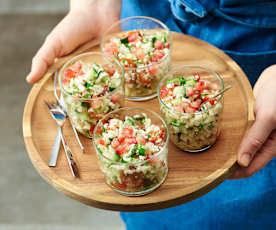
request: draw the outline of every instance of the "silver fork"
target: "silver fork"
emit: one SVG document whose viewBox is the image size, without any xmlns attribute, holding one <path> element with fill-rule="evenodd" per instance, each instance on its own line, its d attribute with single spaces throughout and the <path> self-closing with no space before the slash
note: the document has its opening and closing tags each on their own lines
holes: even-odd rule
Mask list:
<svg viewBox="0 0 276 230">
<path fill-rule="evenodd" d="M 56 70 L 54 77 L 54 94 L 58 103 L 63 110 L 66 114 L 67 117 L 68 114 L 67 113 L 65 104 L 64 99 L 62 95 L 63 94 L 60 94 L 60 98 L 58 97 L 57 92 L 57 88 L 56 84 L 57 80 L 57 72 Z M 80 140 L 77 132 L 69 117 L 69 120 L 72 127 L 74 134 L 79 145 L 82 151 L 83 153 L 84 151 L 84 147 L 81 142 Z"/>
<path fill-rule="evenodd" d="M 66 143 L 63 134 L 63 126 L 66 120 L 66 114 L 61 107 L 57 104 L 53 102 L 48 102 L 44 101 L 47 106 L 49 110 L 51 115 L 57 123 L 60 128 L 60 135 L 65 152 L 68 163 L 73 176 L 75 177 L 79 177 L 79 175 L 78 168 L 71 151 L 69 147 Z"/>
</svg>

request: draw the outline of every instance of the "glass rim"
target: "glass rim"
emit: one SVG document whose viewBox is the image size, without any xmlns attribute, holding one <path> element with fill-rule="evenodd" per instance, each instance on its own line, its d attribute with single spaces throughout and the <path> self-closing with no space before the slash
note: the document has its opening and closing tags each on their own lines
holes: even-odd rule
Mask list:
<svg viewBox="0 0 276 230">
<path fill-rule="evenodd" d="M 58 82 L 62 92 L 66 94 L 66 95 L 74 98 L 75 99 L 82 101 L 93 101 L 102 99 L 115 93 L 119 90 L 120 86 L 124 85 L 124 74 L 125 72 L 123 67 L 120 62 L 111 56 L 112 57 L 107 57 L 107 56 L 100 52 L 85 52 L 73 57 L 74 58 L 69 59 L 62 67 L 59 72 Z M 72 95 L 64 89 L 63 84 L 61 78 L 62 78 L 62 74 L 67 67 L 76 59 L 80 58 L 84 56 L 91 56 L 93 55 L 97 55 L 102 56 L 105 61 L 106 59 L 107 64 L 113 64 L 112 62 L 108 61 L 108 58 L 111 58 L 121 70 L 122 71 L 120 75 L 121 81 L 120 85 L 113 91 L 109 92 L 102 96 L 96 98 L 92 98 L 78 97 L 74 95 Z"/>
<path fill-rule="evenodd" d="M 160 155 L 161 155 L 163 151 L 167 148 L 169 140 L 169 130 L 167 125 L 163 118 L 157 113 L 148 109 L 139 107 L 122 107 L 107 114 L 100 120 L 97 123 L 94 129 L 93 134 L 92 140 L 94 148 L 96 149 L 97 154 L 98 154 L 107 160 L 112 163 L 126 165 L 136 165 L 145 163 L 152 159 L 154 159 Z M 96 145 L 95 140 L 96 131 L 98 128 L 101 123 L 102 125 L 102 121 L 112 114 L 119 113 L 117 112 L 124 111 L 133 110 L 135 109 L 148 112 L 152 114 L 156 117 L 162 122 L 164 127 L 165 127 L 167 135 L 166 140 L 164 144 L 160 150 L 149 159 L 143 160 L 136 162 L 126 162 L 126 163 L 115 161 L 109 158 L 102 154 L 101 154 Z"/>
<path fill-rule="evenodd" d="M 164 61 L 168 58 L 170 57 L 172 47 L 173 43 L 172 34 L 168 27 L 162 22 L 157 19 L 151 17 L 143 16 L 131 16 L 133 17 L 128 17 L 115 22 L 103 33 L 100 43 L 101 52 L 104 53 L 104 46 L 103 48 L 104 41 L 106 37 L 113 28 L 118 25 L 125 22 L 126 21 L 134 19 L 145 19 L 153 21 L 157 23 L 162 26 L 164 30 L 168 32 L 169 39 L 170 41 L 169 52 L 159 60 L 157 62 L 153 62 L 146 65 L 142 67 L 122 67 L 125 68 L 127 70 L 144 69 L 148 68 L 150 66 L 162 63 Z M 134 30 L 127 30 L 130 31 L 136 31 Z M 121 33 L 125 31 L 122 31 L 118 33 Z M 110 56 L 112 56 L 111 54 Z"/>
<path fill-rule="evenodd" d="M 170 108 L 163 100 L 160 96 L 160 89 L 161 85 L 166 78 L 171 74 L 172 74 L 178 70 L 182 69 L 193 68 L 199 68 L 207 71 L 217 77 L 217 80 L 218 78 L 220 82 L 222 87 L 222 90 L 224 90 L 224 82 L 221 76 L 216 72 L 208 68 L 202 66 L 190 65 L 180 65 L 182 66 L 178 66 L 172 69 L 161 79 L 158 85 L 157 93 L 160 104 L 165 106 L 165 108 L 169 110 L 173 110 L 174 113 L 178 114 L 187 115 L 187 116 L 195 114 L 202 114 L 209 111 L 211 109 L 215 106 L 217 105 L 217 103 L 213 105 L 212 105 L 204 111 L 201 111 L 190 113 L 176 111 L 174 108 Z M 222 99 L 224 95 L 224 93 L 223 93 L 219 96 L 218 103 L 222 100 Z"/>
</svg>

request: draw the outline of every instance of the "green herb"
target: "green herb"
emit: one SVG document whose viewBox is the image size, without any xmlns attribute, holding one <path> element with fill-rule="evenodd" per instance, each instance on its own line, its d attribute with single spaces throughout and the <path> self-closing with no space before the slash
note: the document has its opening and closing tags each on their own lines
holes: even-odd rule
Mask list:
<svg viewBox="0 0 276 230">
<path fill-rule="evenodd" d="M 117 161 L 118 160 L 121 158 L 120 155 L 119 155 L 115 152 L 114 151 L 114 155 Z"/>
<path fill-rule="evenodd" d="M 103 151 L 98 147 L 100 146 L 96 145 L 97 149 L 100 153 L 101 154 L 103 154 Z"/>
<path fill-rule="evenodd" d="M 134 119 L 140 122 L 140 123 L 144 123 L 145 119 L 145 117 L 135 117 Z"/>
<path fill-rule="evenodd" d="M 172 126 L 179 127 L 182 125 L 184 125 L 184 123 L 177 121 L 172 121 L 171 124 Z"/>
<path fill-rule="evenodd" d="M 132 150 L 131 152 L 131 156 L 132 158 L 135 154 L 136 156 L 136 153 L 138 149 L 139 145 L 138 147 L 139 144 L 136 144 Z"/>
<path fill-rule="evenodd" d="M 199 126 L 199 130 L 203 130 L 202 129 L 204 126 L 204 124 L 200 123 Z"/>
<path fill-rule="evenodd" d="M 105 134 L 107 132 L 104 126 L 105 125 L 102 125 L 102 129 Z"/>
<path fill-rule="evenodd" d="M 152 47 L 154 47 L 154 44 L 157 39 L 158 38 L 154 37 L 152 39 Z"/>
<path fill-rule="evenodd" d="M 163 36 L 164 40 L 164 43 L 168 42 L 167 41 L 167 33 L 165 31 L 163 35 L 165 36 Z"/>
<path fill-rule="evenodd" d="M 87 89 L 91 89 L 93 86 L 93 85 L 87 82 L 86 81 L 84 85 Z"/>
<path fill-rule="evenodd" d="M 117 88 L 111 87 L 109 87 L 109 91 L 111 92 Z"/>
<path fill-rule="evenodd" d="M 90 96 L 90 94 L 86 94 L 82 97 L 89 98 Z"/>
<path fill-rule="evenodd" d="M 127 122 L 134 126 L 135 125 L 134 121 L 130 118 L 127 118 Z"/>
<path fill-rule="evenodd" d="M 122 39 L 120 39 L 120 42 L 123 44 L 128 44 L 128 37 Z"/>
<path fill-rule="evenodd" d="M 90 107 L 90 104 L 87 102 L 81 102 L 81 106 L 88 108 Z"/>
<path fill-rule="evenodd" d="M 145 150 L 146 152 L 145 148 L 141 147 L 140 146 L 139 153 L 139 154 L 144 156 L 145 154 Z"/>
<path fill-rule="evenodd" d="M 92 69 L 97 76 L 98 73 L 96 69 L 92 67 Z"/>
<path fill-rule="evenodd" d="M 121 162 L 123 163 L 127 163 L 127 161 L 125 161 L 122 157 Z"/>
<path fill-rule="evenodd" d="M 105 72 L 102 70 L 101 70 L 97 73 L 97 77 L 99 77 L 101 73 Z"/>
</svg>

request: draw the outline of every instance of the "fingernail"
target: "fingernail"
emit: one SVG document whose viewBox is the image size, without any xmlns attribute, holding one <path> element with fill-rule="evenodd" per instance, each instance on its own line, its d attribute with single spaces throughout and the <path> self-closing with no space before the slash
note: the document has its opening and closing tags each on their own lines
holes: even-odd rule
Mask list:
<svg viewBox="0 0 276 230">
<path fill-rule="evenodd" d="M 28 74 L 27 78 L 26 76 L 26 81 L 29 82 L 30 82 L 30 74 Z"/>
<path fill-rule="evenodd" d="M 251 158 L 249 154 L 245 153 L 241 156 L 240 161 L 240 163 L 245 167 L 247 167 L 249 164 L 251 160 Z"/>
</svg>

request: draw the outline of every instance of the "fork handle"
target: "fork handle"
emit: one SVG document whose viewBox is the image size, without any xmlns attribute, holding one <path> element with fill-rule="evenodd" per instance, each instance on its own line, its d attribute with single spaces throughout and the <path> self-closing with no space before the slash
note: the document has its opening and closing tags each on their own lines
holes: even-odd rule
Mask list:
<svg viewBox="0 0 276 230">
<path fill-rule="evenodd" d="M 66 143 L 63 135 L 62 128 L 61 129 L 61 138 L 62 142 L 65 152 L 66 156 L 71 172 L 74 177 L 79 177 L 79 172 L 76 162 L 74 158 L 71 150 L 67 144 Z"/>
<path fill-rule="evenodd" d="M 50 158 L 48 164 L 48 166 L 53 167 L 57 166 L 56 165 L 57 160 L 59 153 L 61 138 L 61 127 L 58 127 L 54 143 L 52 147 L 52 152 L 51 150 Z"/>
</svg>

